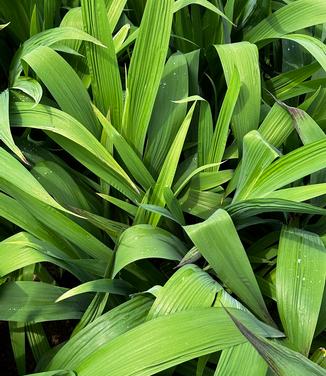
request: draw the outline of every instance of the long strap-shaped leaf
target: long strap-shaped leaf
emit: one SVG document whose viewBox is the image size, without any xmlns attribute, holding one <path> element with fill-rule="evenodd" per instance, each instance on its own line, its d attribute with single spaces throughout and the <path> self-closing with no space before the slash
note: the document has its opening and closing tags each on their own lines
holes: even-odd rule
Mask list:
<svg viewBox="0 0 326 376">
<path fill-rule="evenodd" d="M 177 53 L 170 57 L 165 66 L 160 85 L 155 102 L 148 131 L 148 135 L 144 159 L 146 164 L 157 176 L 175 136 L 185 116 L 187 109 L 187 103 L 174 103 L 178 99 L 188 97 L 189 84 L 187 60 L 185 54 Z"/>
<path fill-rule="evenodd" d="M 250 343 L 242 344 L 223 350 L 214 376 L 231 376 L 235 375 L 248 376 L 265 376 L 267 371 L 267 365 L 260 355 Z"/>
<path fill-rule="evenodd" d="M 93 134 L 98 138 L 100 132 L 100 128 L 91 106 L 91 101 L 87 91 L 77 74 L 69 64 L 57 53 L 49 47 L 38 47 L 24 57 L 24 61 L 31 67 L 44 83 L 63 111 L 71 115 L 87 128 Z"/>
<path fill-rule="evenodd" d="M 325 372 L 322 368 L 305 357 L 301 354 L 294 351 L 276 342 L 265 339 L 255 334 L 242 322 L 237 319 L 229 309 L 228 313 L 241 332 L 265 360 L 275 375 L 280 376 L 320 376 L 324 376 Z"/>
<path fill-rule="evenodd" d="M 109 110 L 110 112 L 112 123 L 119 130 L 121 126 L 122 114 L 122 88 L 118 64 L 112 37 L 112 30 L 106 12 L 104 0 L 82 0 L 82 7 L 83 22 L 85 31 L 102 42 L 108 48 L 103 48 L 92 43 L 87 43 L 87 60 L 91 75 L 92 83 L 91 81 L 94 103 L 105 116 Z"/>
<path fill-rule="evenodd" d="M 135 225 L 124 231 L 119 240 L 114 263 L 113 277 L 126 266 L 138 260 L 150 258 L 159 258 L 180 261 L 185 252 L 185 247 L 181 241 L 167 231 L 160 228 L 155 228 L 149 225 Z"/>
<path fill-rule="evenodd" d="M 266 169 L 257 181 L 253 190 L 251 191 L 250 198 L 256 198 L 263 197 L 269 193 L 305 176 L 318 171 L 326 166 L 326 139 L 322 139 L 322 140 L 315 142 L 309 144 L 295 150 L 277 160 Z"/>
<path fill-rule="evenodd" d="M 261 318 L 267 322 L 272 322 L 266 307 L 249 261 L 231 218 L 226 211 L 219 209 L 205 221 L 201 223 L 184 227 L 185 231 L 216 272 L 219 278 L 244 302 Z"/>
<path fill-rule="evenodd" d="M 304 145 L 321 140 L 326 138 L 325 133 L 314 120 L 313 118 L 308 115 L 305 111 L 295 108 L 286 106 L 286 108 L 291 115 L 293 119 L 295 128 L 301 140 Z"/>
<path fill-rule="evenodd" d="M 112 250 L 99 240 L 80 226 L 67 216 L 48 205 L 26 193 L 13 185 L 1 182 L 2 188 L 7 194 L 10 194 L 26 208 L 34 217 L 57 233 L 69 240 L 69 242 L 73 243 L 87 254 L 94 258 L 101 260 L 105 263 L 111 261 L 113 255 Z"/>
<path fill-rule="evenodd" d="M 74 264 L 63 261 L 70 256 L 60 251 L 50 243 L 40 240 L 27 233 L 22 232 L 16 234 L 11 237 L 6 239 L 0 243 L 0 253 L 2 261 L 0 267 L 0 277 L 3 277 L 10 273 L 23 267 L 41 262 L 49 262 L 62 268 L 67 270 L 81 280 L 86 280 L 89 275 L 85 273 L 81 268 L 77 268 Z"/>
<path fill-rule="evenodd" d="M 13 138 L 10 130 L 9 111 L 9 91 L 8 89 L 0 93 L 0 138 L 12 152 L 14 152 L 22 161 L 27 162 L 24 156 L 20 150 L 16 145 Z"/>
<path fill-rule="evenodd" d="M 238 100 L 234 110 L 232 126 L 233 132 L 239 147 L 242 148 L 242 140 L 245 134 L 252 130 L 257 129 L 259 124 L 260 111 L 261 93 L 260 73 L 258 61 L 258 50 L 256 46 L 247 42 L 221 45 L 214 45 L 217 51 L 221 60 L 227 84 L 231 85 L 231 78 L 235 68 L 238 70 L 241 83 L 241 87 Z"/>
<path fill-rule="evenodd" d="M 316 0 L 312 1 L 308 0 L 297 0 L 283 7 L 265 19 L 245 34 L 245 39 L 253 43 L 272 38 L 278 38 L 286 34 L 311 26 L 321 24 L 326 22 L 326 2 L 323 0 Z"/>
<path fill-rule="evenodd" d="M 73 258 L 78 257 L 76 253 L 69 243 L 56 233 L 51 230 L 37 219 L 21 204 L 16 200 L 5 194 L 0 193 L 0 216 L 10 222 L 25 230 L 29 233 L 32 234 L 38 238 L 46 241 L 55 246 L 66 254 L 68 258 Z"/>
<path fill-rule="evenodd" d="M 239 73 L 236 66 L 231 76 L 227 92 L 223 101 L 218 118 L 216 126 L 214 131 L 212 140 L 208 155 L 207 163 L 220 163 L 222 159 L 225 149 L 228 135 L 229 127 L 234 109 L 236 105 L 241 86 Z"/>
<path fill-rule="evenodd" d="M 71 319 L 76 319 L 80 318 L 85 308 L 85 301 L 75 299 L 65 302 L 55 303 L 55 300 L 67 289 L 40 282 L 36 283 L 31 281 L 22 281 L 18 282 L 11 282 L 0 285 L 1 298 L 0 311 L 0 319 L 8 321 L 29 322 L 31 321 L 38 322 Z"/>
<path fill-rule="evenodd" d="M 300 213 L 315 214 L 326 215 L 326 209 L 320 208 L 309 204 L 303 203 L 298 203 L 294 201 L 287 199 L 277 198 L 277 190 L 275 193 L 275 197 L 270 198 L 269 196 L 259 199 L 248 199 L 226 206 L 225 208 L 231 216 L 233 220 L 237 222 L 243 220 L 261 213 L 270 212 L 287 212 Z M 294 194 L 294 199 L 296 198 Z"/>
<path fill-rule="evenodd" d="M 40 129 L 51 132 L 53 138 L 74 156 L 78 159 L 83 158 L 87 158 L 87 152 L 89 152 L 92 158 L 86 159 L 88 168 L 95 172 L 99 169 L 103 170 L 104 166 L 108 167 L 103 173 L 110 174 L 115 182 L 108 181 L 118 189 L 124 191 L 123 186 L 128 185 L 134 192 L 138 190 L 128 175 L 116 161 L 113 157 L 87 129 L 75 119 L 63 112 L 51 107 L 40 105 L 34 106 L 29 103 L 17 103 L 11 109 L 10 116 L 11 124 L 14 126 L 28 127 Z M 122 181 L 118 184 L 119 176 Z M 63 136 L 58 140 L 58 135 Z M 82 159 L 82 163 L 85 163 L 85 159 Z"/>
<path fill-rule="evenodd" d="M 120 17 L 127 2 L 127 0 L 110 0 L 110 2 L 107 13 L 111 29 L 113 32 L 116 27 Z"/>
<path fill-rule="evenodd" d="M 275 103 L 260 126 L 259 131 L 260 133 L 267 142 L 278 148 L 286 140 L 293 130 L 293 121 L 289 113 L 282 106 L 277 103 Z"/>
<path fill-rule="evenodd" d="M 141 156 L 143 152 L 144 143 L 151 115 L 164 67 L 169 41 L 173 15 L 173 0 L 164 0 L 160 1 L 152 0 L 148 0 L 146 6 L 141 24 L 139 33 L 131 60 L 128 78 L 128 84 L 123 123 L 123 134 L 134 147 Z"/>
<path fill-rule="evenodd" d="M 98 350 L 104 345 L 116 337 L 130 330 L 144 322 L 149 309 L 152 303 L 152 299 L 147 296 L 138 296 L 116 307 L 100 317 L 92 323 L 72 337 L 69 341 L 65 343 L 53 357 L 46 366 L 46 370 L 54 370 L 58 368 L 74 369 L 87 357 Z"/>
<path fill-rule="evenodd" d="M 177 168 L 178 163 L 182 150 L 184 143 L 192 118 L 195 109 L 196 101 L 190 109 L 187 114 L 166 157 L 156 184 L 154 188 L 150 203 L 156 205 L 161 206 L 165 206 L 165 201 L 164 192 L 167 187 L 171 188 Z M 159 223 L 160 216 L 152 213 L 149 218 L 148 222 L 155 226 Z"/>
<path fill-rule="evenodd" d="M 223 288 L 208 274 L 195 265 L 186 265 L 177 271 L 168 281 L 163 288 L 158 291 L 157 296 L 148 315 L 147 320 L 153 319 L 157 317 L 195 308 L 211 307 L 215 299 L 217 292 Z"/>
<path fill-rule="evenodd" d="M 225 19 L 231 23 L 232 23 L 226 15 L 210 2 L 206 0 L 179 0 L 175 2 L 173 10 L 176 12 L 187 6 L 196 4 L 201 6 L 217 14 Z"/>
<path fill-rule="evenodd" d="M 243 142 L 243 155 L 237 189 L 233 201 L 234 202 L 240 201 L 246 199 L 254 188 L 256 182 L 264 171 L 280 154 L 263 139 L 258 131 L 252 131 L 245 135 Z"/>
<path fill-rule="evenodd" d="M 94 108 L 95 113 L 103 127 L 104 132 L 106 132 L 108 139 L 113 144 L 124 163 L 138 183 L 143 186 L 144 189 L 147 190 L 153 186 L 155 182 L 153 178 L 142 161 L 137 154 L 133 149 L 123 137 L 113 126 L 107 119 L 98 109 Z"/>
<path fill-rule="evenodd" d="M 308 35 L 296 34 L 293 34 L 282 37 L 282 38 L 288 40 L 293 41 L 299 44 L 310 52 L 323 68 L 326 72 L 326 48 L 325 44 L 321 41 L 315 38 Z"/>
<path fill-rule="evenodd" d="M 277 304 L 280 316 L 286 335 L 296 350 L 307 356 L 308 355 L 315 331 L 323 296 L 326 273 L 326 249 L 318 235 L 294 228 L 284 228 L 281 234 L 277 258 L 276 279 L 276 290 Z"/>
<path fill-rule="evenodd" d="M 55 201 L 48 193 L 32 174 L 15 158 L 4 149 L 0 147 L 0 190 L 3 184 L 2 181 L 6 184 L 7 183 L 11 184 L 20 190 L 42 202 L 47 204 L 53 207 L 63 211 L 68 211 Z"/>
<path fill-rule="evenodd" d="M 264 197 L 266 198 L 275 198 L 285 200 L 289 200 L 297 202 L 301 202 L 326 194 L 326 183 L 321 183 L 317 184 L 310 184 L 305 186 L 301 186 L 283 189 L 274 191 L 269 194 Z"/>
<path fill-rule="evenodd" d="M 57 27 L 59 28 L 50 29 L 35 35 L 26 41 L 17 51 L 11 63 L 9 75 L 9 82 L 11 87 L 19 76 L 22 70 L 22 66 L 21 59 L 26 55 L 32 51 L 39 46 L 52 46 L 62 41 L 67 40 L 74 40 L 89 41 L 101 45 L 101 43 L 83 31 L 76 28 L 70 27 Z"/>
<path fill-rule="evenodd" d="M 203 308 L 180 312 L 170 315 L 157 318 L 149 321 L 107 343 L 92 355 L 84 359 L 75 369 L 79 376 L 103 376 L 108 375 L 113 376 L 130 375 L 149 376 L 178 364 L 202 355 L 209 354 L 236 344 L 242 343 L 246 340 L 235 327 L 230 318 L 228 318 L 223 308 Z M 232 313 L 253 330 L 257 335 L 268 336 L 279 336 L 278 332 L 256 320 L 245 312 L 231 308 Z"/>
</svg>

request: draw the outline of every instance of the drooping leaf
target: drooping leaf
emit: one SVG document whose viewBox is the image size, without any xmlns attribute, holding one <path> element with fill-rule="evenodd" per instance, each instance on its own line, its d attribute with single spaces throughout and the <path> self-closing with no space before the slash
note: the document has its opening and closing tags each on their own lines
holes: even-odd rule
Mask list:
<svg viewBox="0 0 326 376">
<path fill-rule="evenodd" d="M 67 255 L 48 242 L 42 241 L 27 233 L 18 233 L 0 242 L 0 254 L 2 262 L 0 268 L 0 277 L 3 277 L 10 273 L 23 267 L 41 262 L 49 262 L 55 265 L 57 265 L 69 271 L 80 279 L 86 278 L 85 273 L 66 261 Z"/>
<path fill-rule="evenodd" d="M 313 56 L 319 63 L 322 66 L 325 71 L 326 69 L 326 47 L 324 43 L 316 38 L 312 37 L 308 35 L 298 34 L 291 34 L 283 37 L 281 38 L 295 42 L 299 44 L 312 54 Z"/>
<path fill-rule="evenodd" d="M 71 338 L 54 356 L 45 367 L 45 370 L 54 370 L 59 368 L 74 369 L 85 359 L 90 355 L 98 350 L 104 345 L 125 332 L 132 329 L 145 321 L 145 319 L 152 304 L 152 299 L 147 296 L 138 296 L 116 307 L 103 315 Z"/>
<path fill-rule="evenodd" d="M 150 320 L 163 315 L 168 315 L 177 312 L 200 307 L 211 307 L 217 293 L 222 287 L 216 282 L 206 273 L 202 271 L 195 265 L 187 265 L 178 270 L 159 291 L 146 319 Z"/>
<path fill-rule="evenodd" d="M 187 6 L 196 4 L 201 6 L 217 14 L 225 19 L 229 22 L 232 23 L 224 13 L 210 2 L 206 0 L 177 0 L 174 5 L 173 11 L 176 12 Z"/>
<path fill-rule="evenodd" d="M 82 376 L 90 374 L 97 376 L 109 374 L 115 376 L 132 372 L 139 375 L 148 376 L 196 357 L 215 352 L 233 345 L 243 343 L 245 339 L 237 330 L 231 320 L 222 308 L 205 308 L 181 312 L 151 320 L 120 336 L 103 346 L 96 352 L 82 361 L 75 370 Z M 238 317 L 257 334 L 267 336 L 274 335 L 278 336 L 279 332 L 267 327 L 244 312 L 237 310 L 231 310 Z"/>
<path fill-rule="evenodd" d="M 79 285 L 67 291 L 58 298 L 57 297 L 56 303 L 70 298 L 77 295 L 92 292 L 104 292 L 112 294 L 125 295 L 129 295 L 134 291 L 131 285 L 122 280 L 101 279 L 87 282 L 81 285 Z"/>
<path fill-rule="evenodd" d="M 261 22 L 245 34 L 245 39 L 253 43 L 273 38 L 277 38 L 295 31 L 311 26 L 320 24 L 326 22 L 326 3 L 322 0 L 317 0 L 312 3 L 310 0 L 296 0 L 282 7 Z"/>
<path fill-rule="evenodd" d="M 105 180 L 114 185 L 117 189 L 121 189 L 126 192 L 130 190 L 123 181 L 128 181 L 127 185 L 133 186 L 132 190 L 137 189 L 129 177 L 111 155 L 82 124 L 67 114 L 52 107 L 41 105 L 33 106 L 27 103 L 16 103 L 11 110 L 10 114 L 11 126 L 21 126 L 41 129 L 51 132 L 50 135 L 74 156 L 92 170 Z M 57 135 L 64 136 L 59 138 Z M 81 147 L 79 150 L 78 145 Z"/>
<path fill-rule="evenodd" d="M 68 212 L 68 211 L 55 201 L 47 192 L 43 187 L 24 166 L 11 155 L 6 151 L 2 148 L 0 148 L 0 177 L 3 181 L 13 185 L 18 189 L 24 192 L 40 201 L 60 210 Z M 21 183 L 22 179 L 24 181 L 24 185 L 22 187 Z M 0 180 L 0 189 L 2 184 Z"/>
<path fill-rule="evenodd" d="M 22 281 L 18 282 L 8 282 L 0 286 L 0 316 L 1 320 L 9 321 L 28 322 L 38 322 L 71 319 L 76 319 L 80 318 L 85 307 L 86 301 L 82 302 L 80 299 L 76 300 L 72 299 L 66 302 L 55 303 L 55 300 L 67 289 L 40 282 L 36 283 L 27 281 Z"/>
<path fill-rule="evenodd" d="M 42 97 L 43 93 L 42 87 L 39 83 L 39 82 L 29 77 L 24 77 L 20 76 L 22 77 L 17 78 L 12 87 L 12 89 L 20 90 L 28 95 L 32 98 L 33 98 L 37 105 L 40 101 Z"/>
<path fill-rule="evenodd" d="M 324 370 L 299 353 L 296 352 L 274 341 L 269 341 L 256 335 L 246 326 L 244 322 L 240 322 L 228 309 L 228 313 L 241 332 L 265 360 L 271 369 L 275 374 L 280 376 L 295 375 L 304 376 L 308 375 L 321 376 L 325 374 Z"/>
<path fill-rule="evenodd" d="M 160 228 L 155 228 L 150 225 L 137 225 L 126 230 L 121 236 L 118 243 L 115 258 L 113 276 L 114 276 L 127 265 L 138 260 L 149 258 L 159 258 L 180 261 L 185 252 L 185 248 L 182 242 L 177 238 Z"/>
<path fill-rule="evenodd" d="M 0 137 L 1 141 L 5 143 L 6 146 L 20 158 L 23 162 L 28 163 L 25 157 L 21 151 L 16 145 L 12 136 L 10 128 L 9 113 L 9 91 L 8 89 L 0 93 Z"/>
<path fill-rule="evenodd" d="M 92 42 L 96 44 L 102 44 L 91 36 L 79 29 L 71 27 L 59 27 L 57 28 L 49 29 L 35 35 L 23 43 L 21 47 L 17 51 L 11 63 L 9 75 L 9 82 L 10 86 L 13 85 L 17 78 L 19 77 L 22 70 L 22 64 L 21 60 L 26 55 L 31 52 L 36 48 L 40 46 L 54 46 L 58 43 L 65 40 L 76 40 L 87 41 Z"/>
<path fill-rule="evenodd" d="M 262 199 L 250 199 L 229 205 L 228 204 L 225 208 L 231 216 L 236 222 L 240 221 L 261 213 L 268 212 L 282 212 L 316 214 L 325 215 L 326 211 L 322 208 L 316 207 L 312 205 L 304 203 L 298 203 L 294 201 L 275 197 L 276 198 L 272 198 L 266 197 Z M 274 193 L 277 195 L 278 190 Z"/>
<path fill-rule="evenodd" d="M 23 60 L 31 67 L 44 83 L 63 111 L 71 115 L 88 129 L 95 136 L 99 136 L 99 127 L 95 116 L 92 109 L 90 98 L 85 88 L 77 74 L 69 64 L 53 50 L 49 47 L 45 47 L 41 46 L 24 56 Z M 62 86 L 62 79 L 66 83 Z"/>
</svg>

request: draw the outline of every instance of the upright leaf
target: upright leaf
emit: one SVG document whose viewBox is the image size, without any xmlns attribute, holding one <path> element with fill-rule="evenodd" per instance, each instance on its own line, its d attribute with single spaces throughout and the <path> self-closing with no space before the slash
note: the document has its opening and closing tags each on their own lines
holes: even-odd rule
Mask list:
<svg viewBox="0 0 326 376">
<path fill-rule="evenodd" d="M 226 211 L 219 209 L 205 221 L 201 223 L 184 227 L 186 232 L 201 253 L 207 260 L 219 277 L 233 292 L 239 296 L 242 301 L 256 313 L 259 317 L 268 322 L 272 321 L 269 315 L 249 261 L 231 218 Z"/>
<path fill-rule="evenodd" d="M 223 350 L 220 358 L 218 362 L 218 365 L 214 376 L 231 376 L 235 375 L 250 376 L 265 376 L 267 371 L 268 366 L 264 360 L 256 350 L 250 343 L 242 344 Z"/>
<path fill-rule="evenodd" d="M 324 290 L 326 274 L 326 250 L 318 235 L 294 228 L 284 228 L 281 234 L 277 257 L 276 280 L 276 293 L 278 310 L 286 335 L 296 350 L 307 356 L 312 342 L 320 310 Z"/>
<path fill-rule="evenodd" d="M 159 85 L 164 67 L 169 41 L 173 15 L 173 0 L 166 0 L 158 2 L 155 0 L 148 0 L 147 2 L 135 47 L 131 60 L 128 76 L 128 83 L 123 123 L 123 133 L 139 154 L 142 155 L 146 134 Z"/>
<path fill-rule="evenodd" d="M 226 80 L 229 86 L 231 82 L 231 78 L 235 68 L 238 70 L 241 83 L 241 88 L 237 103 L 234 110 L 232 125 L 232 130 L 239 147 L 241 148 L 243 136 L 250 131 L 258 128 L 260 113 L 261 91 L 261 83 L 258 59 L 258 50 L 256 46 L 247 42 L 240 42 L 238 43 L 219 45 L 214 45 L 217 51 L 221 60 Z"/>
<path fill-rule="evenodd" d="M 229 84 L 229 86 L 221 107 L 217 122 L 213 135 L 208 155 L 208 163 L 220 163 L 223 157 L 227 141 L 229 126 L 233 113 L 235 107 L 237 102 L 241 84 L 239 74 L 236 66 L 232 75 Z"/>
<path fill-rule="evenodd" d="M 93 96 L 95 105 L 99 108 L 101 112 L 105 115 L 110 112 L 112 123 L 117 129 L 121 129 L 122 111 L 122 88 L 118 62 L 116 57 L 112 34 L 113 29 L 107 16 L 104 0 L 82 0 L 82 7 L 83 22 L 85 31 L 97 39 L 101 41 L 106 48 L 101 47 L 91 43 L 87 43 L 86 47 L 88 64 L 90 71 Z"/>
<path fill-rule="evenodd" d="M 182 150 L 184 143 L 192 118 L 195 109 L 196 101 L 190 109 L 185 118 L 166 157 L 153 191 L 150 203 L 156 205 L 160 206 L 164 206 L 165 204 L 164 192 L 166 188 L 171 188 L 175 175 Z M 151 214 L 148 222 L 156 226 L 160 218 L 160 216 L 156 214 Z"/>
<path fill-rule="evenodd" d="M 155 171 L 155 174 L 158 175 L 167 153 L 185 116 L 187 107 L 187 103 L 174 103 L 173 101 L 188 97 L 188 72 L 187 61 L 184 54 L 178 53 L 170 57 L 165 66 L 160 85 L 155 102 L 148 131 L 148 141 L 144 158 L 145 162 L 149 167 L 151 171 Z"/>
<path fill-rule="evenodd" d="M 251 191 L 254 189 L 256 182 L 264 171 L 280 154 L 262 138 L 258 131 L 251 131 L 244 137 L 243 146 L 243 155 L 237 189 L 233 201 L 234 202 L 240 201 L 245 199 L 249 196 Z"/>
</svg>

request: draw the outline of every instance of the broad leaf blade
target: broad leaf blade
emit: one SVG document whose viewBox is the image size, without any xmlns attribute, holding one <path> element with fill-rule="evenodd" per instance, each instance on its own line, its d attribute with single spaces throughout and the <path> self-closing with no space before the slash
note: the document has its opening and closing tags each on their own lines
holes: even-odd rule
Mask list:
<svg viewBox="0 0 326 376">
<path fill-rule="evenodd" d="M 326 250 L 318 235 L 294 228 L 284 228 L 281 234 L 277 260 L 276 277 L 276 293 L 278 310 L 286 335 L 296 350 L 307 356 L 313 339 L 323 295 L 326 275 Z"/>
<path fill-rule="evenodd" d="M 227 84 L 230 85 L 231 78 L 235 68 L 238 70 L 241 83 L 241 88 L 238 100 L 234 110 L 232 125 L 232 130 L 239 147 L 241 148 L 243 136 L 250 131 L 258 128 L 260 112 L 261 90 L 261 84 L 258 60 L 258 50 L 256 46 L 247 42 L 241 42 L 232 44 L 218 45 L 214 45 L 217 51 L 221 60 Z"/>
<path fill-rule="evenodd" d="M 109 374 L 113 376 L 127 375 L 132 373 L 144 376 L 148 376 L 199 356 L 209 354 L 236 344 L 243 343 L 245 340 L 222 308 L 204 308 L 180 312 L 167 316 L 163 316 L 147 322 L 109 342 L 92 355 L 84 359 L 82 363 L 76 368 L 78 375 L 83 376 L 91 374 L 95 376 L 103 376 Z M 233 310 L 231 311 L 251 328 L 256 334 L 266 336 L 274 335 L 278 336 L 279 332 L 267 327 L 243 311 Z"/>
<path fill-rule="evenodd" d="M 173 5 L 173 0 L 167 0 L 160 2 L 153 0 L 147 2 L 135 48 L 131 59 L 128 77 L 128 85 L 123 122 L 123 134 L 141 156 L 142 156 L 145 138 L 156 96 L 163 71 L 169 41 L 173 15 L 172 7 Z"/>
<path fill-rule="evenodd" d="M 60 106 L 62 110 L 71 115 L 87 128 L 91 132 L 98 137 L 99 133 L 99 126 L 93 112 L 89 95 L 77 74 L 67 62 L 49 47 L 39 47 L 24 57 L 24 61 L 28 63 L 31 67 L 44 83 L 55 99 Z M 66 83 L 63 86 L 62 82 Z"/>
<path fill-rule="evenodd" d="M 114 126 L 118 129 L 121 129 L 122 111 L 122 87 L 120 77 L 119 68 L 115 52 L 115 49 L 112 37 L 111 20 L 108 19 L 104 0 L 86 0 L 82 2 L 82 8 L 83 22 L 85 31 L 103 43 L 107 48 L 103 48 L 92 43 L 87 43 L 86 47 L 88 64 L 90 70 L 92 82 L 91 81 L 94 103 L 105 116 L 109 112 Z"/>
<path fill-rule="evenodd" d="M 312 2 L 309 0 L 297 0 L 281 8 L 262 21 L 257 25 L 245 34 L 245 39 L 253 43 L 272 38 L 277 38 L 289 33 L 311 26 L 321 24 L 326 22 L 326 3 L 322 0 L 315 0 Z"/>
<path fill-rule="evenodd" d="M 210 217 L 205 221 L 201 223 L 183 227 L 200 252 L 204 256 L 215 271 L 220 279 L 244 302 L 260 317 L 268 322 L 272 322 L 260 291 L 248 258 L 242 245 L 231 218 L 226 211 L 219 209 Z"/>
</svg>

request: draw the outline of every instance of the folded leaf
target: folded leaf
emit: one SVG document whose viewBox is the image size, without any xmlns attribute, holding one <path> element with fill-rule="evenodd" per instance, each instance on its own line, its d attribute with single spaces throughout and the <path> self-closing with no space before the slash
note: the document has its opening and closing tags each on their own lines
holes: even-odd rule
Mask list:
<svg viewBox="0 0 326 376">
<path fill-rule="evenodd" d="M 245 251 L 242 245 L 231 218 L 226 211 L 219 209 L 205 221 L 201 223 L 184 227 L 185 231 L 197 247 L 200 252 L 207 260 L 222 281 L 249 307 L 261 318 L 267 322 L 272 322 L 260 291 L 251 266 Z"/>
</svg>

